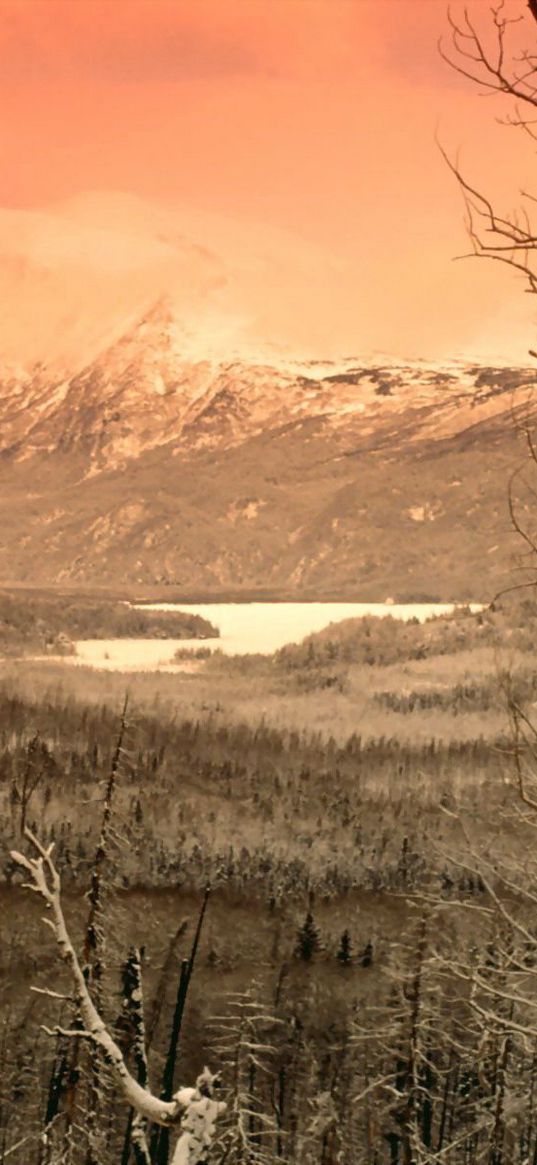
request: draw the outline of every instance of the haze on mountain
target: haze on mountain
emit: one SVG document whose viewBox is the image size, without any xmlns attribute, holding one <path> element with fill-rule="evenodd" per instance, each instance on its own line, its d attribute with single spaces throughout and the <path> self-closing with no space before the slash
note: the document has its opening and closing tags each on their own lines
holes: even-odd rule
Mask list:
<svg viewBox="0 0 537 1165">
<path fill-rule="evenodd" d="M 520 361 L 483 364 L 465 356 L 420 360 L 376 353 L 356 323 L 356 301 L 349 291 L 339 333 L 323 315 L 326 302 L 347 295 L 349 275 L 321 250 L 288 233 L 182 207 L 154 206 L 134 196 L 93 193 L 42 210 L 6 210 L 0 215 L 1 499 L 0 571 L 7 580 L 116 586 L 171 586 L 184 595 L 246 593 L 317 597 L 473 599 L 480 596 L 483 557 L 487 554 L 489 590 L 505 581 L 512 541 L 505 513 L 504 481 L 517 450 L 512 417 L 514 394 L 524 401 L 535 374 Z"/>
<path fill-rule="evenodd" d="M 42 209 L 0 210 L 0 360 L 27 368 L 37 362 L 74 372 L 120 335 L 125 328 L 165 295 L 184 325 L 184 356 L 210 357 L 255 356 L 290 352 L 312 355 L 335 355 L 355 331 L 355 308 L 349 300 L 347 313 L 343 312 L 339 331 L 326 323 L 324 304 L 350 277 L 343 264 L 335 262 L 323 250 L 287 232 L 181 206 L 170 207 L 149 203 L 132 194 L 93 192 Z M 313 283 L 323 290 L 315 300 L 308 293 Z"/>
<path fill-rule="evenodd" d="M 446 330 L 441 317 L 460 292 L 460 267 L 452 266 L 437 290 L 443 302 L 424 301 L 420 325 L 419 302 L 406 302 L 406 290 L 376 281 L 370 255 L 359 268 L 354 255 L 348 257 L 288 230 L 246 218 L 239 219 L 189 205 L 147 201 L 134 194 L 93 191 L 37 209 L 0 209 L 0 364 L 28 369 L 38 363 L 70 373 L 81 369 L 163 296 L 171 303 L 184 328 L 185 357 L 228 359 L 239 355 L 248 359 L 370 357 L 379 351 L 392 356 L 442 358 L 467 355 L 514 362 L 526 359 L 528 331 L 522 303 L 498 307 L 469 335 L 467 325 L 453 326 L 453 345 L 439 342 L 439 333 Z M 481 272 L 474 272 L 473 294 L 480 294 Z M 490 281 L 482 280 L 484 300 L 490 302 Z"/>
</svg>

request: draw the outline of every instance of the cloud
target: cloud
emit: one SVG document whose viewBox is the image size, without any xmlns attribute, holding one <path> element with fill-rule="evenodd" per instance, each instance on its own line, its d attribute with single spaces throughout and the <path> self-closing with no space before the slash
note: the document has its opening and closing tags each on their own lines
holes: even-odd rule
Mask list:
<svg viewBox="0 0 537 1165">
<path fill-rule="evenodd" d="M 215 6 L 213 0 L 201 0 L 195 5 L 167 0 L 69 0 L 39 0 L 35 4 L 22 0 L 0 0 L 0 65 L 4 82 L 23 84 L 30 78 L 56 82 L 74 78 L 115 85 L 163 83 L 194 77 L 248 74 L 266 70 L 262 43 L 248 34 L 248 27 L 222 16 L 224 5 Z"/>
<path fill-rule="evenodd" d="M 23 85 L 30 80 L 59 84 L 71 80 L 115 86 L 164 84 L 183 80 L 257 76 L 292 80 L 318 80 L 371 74 L 385 56 L 384 40 L 394 26 L 405 26 L 402 11 L 393 21 L 393 7 L 386 9 L 386 0 L 0 0 L 0 84 Z"/>
<path fill-rule="evenodd" d="M 446 0 L 377 0 L 376 5 L 368 4 L 369 39 L 374 42 L 382 63 L 382 73 L 413 87 L 430 84 L 436 88 L 445 80 L 448 85 L 450 78 L 449 69 L 445 68 L 446 78 L 442 76 L 443 67 L 440 60 L 437 47 L 439 38 L 449 29 L 446 13 L 447 9 Z"/>
</svg>

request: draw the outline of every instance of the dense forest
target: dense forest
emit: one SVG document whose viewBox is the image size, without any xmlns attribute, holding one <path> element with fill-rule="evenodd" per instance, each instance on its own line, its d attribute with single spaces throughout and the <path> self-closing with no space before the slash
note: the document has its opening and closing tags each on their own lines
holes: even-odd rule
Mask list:
<svg viewBox="0 0 537 1165">
<path fill-rule="evenodd" d="M 477 614 L 464 611 L 423 624 L 369 619 L 338 625 L 269 657 L 200 657 L 198 672 L 184 676 L 130 677 L 126 707 L 123 679 L 86 672 L 67 677 L 56 665 L 5 664 L 0 693 L 1 944 L 0 949 L 0 1162 L 12 1165 L 277 1165 L 476 1165 L 527 1165 L 537 1160 L 535 1009 L 537 871 L 533 858 L 537 808 L 534 720 L 537 605 L 532 591 Z M 60 958 L 37 896 L 23 887 L 39 876 L 40 860 L 62 879 L 43 912 L 53 924 L 60 900 L 75 962 Z M 97 1009 L 97 1039 L 84 1037 L 89 1021 L 82 990 Z M 202 1111 L 205 1143 L 198 1154 L 192 1130 Z M 142 1111 L 130 1103 L 133 1084 L 143 1090 Z"/>
<path fill-rule="evenodd" d="M 49 651 L 60 654 L 74 650 L 73 644 L 75 640 L 118 638 L 175 638 L 180 639 L 217 637 L 219 633 L 208 621 L 197 615 L 187 613 L 142 610 L 125 602 L 44 591 L 0 590 L 0 655 Z"/>
<path fill-rule="evenodd" d="M 439 615 L 422 622 L 415 617 L 405 621 L 387 615 L 382 617 L 368 616 L 358 619 L 347 619 L 306 637 L 300 644 L 288 644 L 276 654 L 277 665 L 283 669 L 303 671 L 312 668 L 318 669 L 338 664 L 387 665 L 435 656 L 453 655 L 465 650 L 494 646 L 530 652 L 534 650 L 537 621 L 537 602 L 532 587 L 517 596 L 502 596 L 479 612 L 465 606 L 456 607 L 452 613 Z"/>
<path fill-rule="evenodd" d="M 187 716 L 169 699 L 156 708 L 135 696 L 86 700 L 52 682 L 31 695 L 6 677 L 0 691 L 0 807 L 3 865 L 0 984 L 1 1020 L 0 1161 L 16 1165 L 102 1165 L 204 1161 L 257 1165 L 423 1165 L 442 1160 L 451 1165 L 525 1165 L 537 1152 L 533 1099 L 536 1069 L 533 990 L 537 953 L 533 906 L 537 885 L 532 856 L 537 807 L 533 804 L 531 703 L 533 607 L 510 609 L 395 631 L 379 675 L 389 672 L 400 632 L 411 660 L 415 640 L 431 637 L 440 658 L 447 642 L 463 656 L 474 636 L 510 633 L 516 638 L 517 670 L 442 686 L 446 713 L 456 722 L 464 706 L 505 708 L 494 733 L 458 739 L 405 730 L 430 712 L 408 694 L 395 711 L 384 706 L 397 690 L 381 683 L 375 699 L 380 714 L 397 718 L 400 734 L 330 733 L 315 728 L 315 708 L 326 677 L 326 657 L 297 669 L 295 648 L 270 660 L 209 660 L 202 688 L 225 672 L 282 689 L 293 704 L 297 674 L 318 676 L 306 695 L 314 710 L 309 730 L 228 718 L 209 709 Z M 9 851 L 36 856 L 28 831 L 54 856 L 69 933 L 89 990 L 133 1079 L 178 1110 L 169 1125 L 132 1116 L 110 1054 L 76 1035 L 81 1006 L 66 965 L 63 971 L 37 899 L 20 885 L 29 877 Z M 322 632 L 312 643 L 342 642 L 345 667 L 375 670 L 360 654 L 364 639 L 386 653 L 377 621 Z M 209 1156 L 182 1156 L 191 1103 L 227 1104 L 214 1123 Z M 171 1099 L 179 1085 L 195 1086 L 186 1106 Z M 216 1093 L 203 1067 L 222 1076 Z"/>
</svg>

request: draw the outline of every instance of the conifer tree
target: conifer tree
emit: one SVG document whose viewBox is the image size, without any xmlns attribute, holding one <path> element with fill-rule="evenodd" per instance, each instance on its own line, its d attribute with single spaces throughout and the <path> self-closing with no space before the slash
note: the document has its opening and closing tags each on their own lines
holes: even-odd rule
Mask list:
<svg viewBox="0 0 537 1165">
<path fill-rule="evenodd" d="M 341 935 L 340 944 L 337 952 L 336 957 L 340 964 L 344 966 L 349 966 L 352 961 L 352 945 L 349 930 L 345 929 Z"/>
<path fill-rule="evenodd" d="M 313 956 L 320 948 L 320 940 L 319 933 L 314 921 L 311 911 L 308 911 L 302 926 L 298 931 L 295 952 L 296 956 L 304 961 L 309 962 Z"/>
<path fill-rule="evenodd" d="M 372 965 L 373 959 L 373 946 L 371 940 L 368 940 L 361 954 L 360 958 L 360 962 L 362 967 L 368 967 Z"/>
</svg>

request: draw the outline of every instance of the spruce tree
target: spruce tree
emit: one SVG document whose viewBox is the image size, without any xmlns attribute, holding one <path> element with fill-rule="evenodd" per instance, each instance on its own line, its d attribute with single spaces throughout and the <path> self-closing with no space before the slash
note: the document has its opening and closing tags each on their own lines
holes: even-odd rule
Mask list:
<svg viewBox="0 0 537 1165">
<path fill-rule="evenodd" d="M 364 948 L 360 957 L 360 962 L 362 967 L 368 967 L 372 965 L 373 959 L 373 946 L 371 941 L 369 940 Z"/>
<path fill-rule="evenodd" d="M 312 913 L 308 911 L 304 922 L 297 935 L 297 941 L 295 949 L 296 956 L 304 961 L 310 961 L 315 953 L 320 949 L 320 942 L 319 933 L 315 925 Z"/>
<path fill-rule="evenodd" d="M 350 934 L 348 929 L 345 929 L 341 936 L 340 943 L 336 956 L 337 959 L 342 966 L 348 966 L 352 963 L 351 943 Z"/>
</svg>

